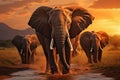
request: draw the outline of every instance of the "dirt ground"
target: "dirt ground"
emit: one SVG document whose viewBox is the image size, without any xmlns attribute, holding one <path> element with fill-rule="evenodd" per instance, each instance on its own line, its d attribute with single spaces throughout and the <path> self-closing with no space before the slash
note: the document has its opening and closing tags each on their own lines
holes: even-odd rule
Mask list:
<svg viewBox="0 0 120 80">
<path fill-rule="evenodd" d="M 0 80 L 1 80 L 12 77 L 10 74 L 16 72 L 21 71 L 29 68 L 26 66 L 21 66 L 23 65 L 19 66 L 10 66 L 4 67 L 0 67 Z"/>
<path fill-rule="evenodd" d="M 108 77 L 112 77 L 116 80 L 120 80 L 120 67 L 105 67 L 103 68 L 96 71 L 98 71 L 102 73 L 104 75 Z"/>
<path fill-rule="evenodd" d="M 76 65 L 73 65 L 71 66 L 75 68 L 71 68 L 71 73 L 69 73 L 73 75 L 76 74 L 81 74 L 89 72 L 95 72 L 93 73 L 99 72 L 108 77 L 112 77 L 116 80 L 119 80 L 120 78 L 120 69 L 119 71 L 117 67 L 116 69 L 111 67 L 102 69 L 100 70 L 99 68 L 99 70 L 94 68 L 90 65 L 83 65 L 79 67 L 76 67 Z M 16 72 L 29 69 L 31 68 L 27 65 L 16 65 L 16 66 L 2 67 L 0 67 L 0 80 L 4 80 L 4 79 L 12 77 L 10 74 Z"/>
</svg>

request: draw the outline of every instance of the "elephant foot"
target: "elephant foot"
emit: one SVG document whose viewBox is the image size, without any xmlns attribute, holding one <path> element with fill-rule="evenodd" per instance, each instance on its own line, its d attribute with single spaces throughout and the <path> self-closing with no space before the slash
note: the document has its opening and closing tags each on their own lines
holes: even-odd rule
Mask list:
<svg viewBox="0 0 120 80">
<path fill-rule="evenodd" d="M 99 61 L 100 64 L 101 62 L 101 60 L 97 60 Z"/>
<path fill-rule="evenodd" d="M 95 62 L 93 63 L 97 63 L 99 62 Z"/>
<path fill-rule="evenodd" d="M 58 74 L 58 76 L 63 74 L 60 72 L 54 72 L 53 75 L 57 76 Z"/>
<path fill-rule="evenodd" d="M 88 64 L 92 64 L 92 61 L 88 61 Z"/>
<path fill-rule="evenodd" d="M 69 68 L 68 70 L 63 69 L 62 74 L 67 74 L 71 72 Z"/>
<path fill-rule="evenodd" d="M 94 60 L 94 63 L 98 63 L 98 61 L 96 60 Z"/>
<path fill-rule="evenodd" d="M 50 71 L 45 71 L 45 74 L 50 74 Z"/>
<path fill-rule="evenodd" d="M 56 69 L 50 71 L 52 72 L 50 73 L 54 74 L 58 74 L 59 73 L 58 70 L 54 70 Z"/>
<path fill-rule="evenodd" d="M 52 72 L 51 73 L 56 76 L 58 75 L 62 75 L 62 73 L 57 71 L 55 72 L 56 71 Z"/>
</svg>

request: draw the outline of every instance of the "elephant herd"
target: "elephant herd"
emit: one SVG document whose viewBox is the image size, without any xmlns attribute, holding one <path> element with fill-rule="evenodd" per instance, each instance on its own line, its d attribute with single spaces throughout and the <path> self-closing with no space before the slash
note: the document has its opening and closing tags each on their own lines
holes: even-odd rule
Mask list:
<svg viewBox="0 0 120 80">
<path fill-rule="evenodd" d="M 50 71 L 51 74 L 59 73 L 59 67 L 55 57 L 55 55 L 58 55 L 59 57 L 59 61 L 61 65 L 61 72 L 62 74 L 66 74 L 70 72 L 71 57 L 72 57 L 74 51 L 77 49 L 78 43 L 75 43 L 79 41 L 82 48 L 85 52 L 88 59 L 88 63 L 96 62 L 94 63 L 96 63 L 101 61 L 102 53 L 102 49 L 108 44 L 109 38 L 108 34 L 106 32 L 102 31 L 97 32 L 91 31 L 93 32 L 87 31 L 80 33 L 84 30 L 91 24 L 94 19 L 94 18 L 86 9 L 79 7 L 54 7 L 41 6 L 35 10 L 29 20 L 28 25 L 35 29 L 37 37 L 41 44 L 43 48 L 46 59 L 46 71 L 44 72 L 48 73 Z M 20 36 L 16 36 L 12 41 L 13 43 L 17 48 L 20 54 L 22 61 L 22 63 L 30 63 L 30 61 L 34 62 L 34 58 L 33 58 L 36 51 L 37 45 L 35 41 L 31 42 L 32 41 Z M 75 39 L 73 42 L 70 40 Z"/>
</svg>

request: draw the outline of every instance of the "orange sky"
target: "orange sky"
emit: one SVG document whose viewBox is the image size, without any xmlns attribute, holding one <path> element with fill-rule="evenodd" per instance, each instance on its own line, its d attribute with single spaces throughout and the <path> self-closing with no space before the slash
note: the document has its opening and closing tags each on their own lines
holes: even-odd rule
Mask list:
<svg viewBox="0 0 120 80">
<path fill-rule="evenodd" d="M 30 27 L 27 24 L 30 17 L 34 10 L 38 7 L 44 5 L 50 6 L 59 5 L 72 5 L 72 4 L 81 6 L 89 10 L 89 11 L 95 18 L 95 19 L 92 25 L 91 24 L 87 30 L 94 30 L 96 31 L 103 30 L 110 34 L 110 35 L 119 34 L 120 34 L 120 0 L 0 0 L 0 22 L 6 23 L 7 24 L 13 28 L 16 29 L 24 29 Z"/>
</svg>

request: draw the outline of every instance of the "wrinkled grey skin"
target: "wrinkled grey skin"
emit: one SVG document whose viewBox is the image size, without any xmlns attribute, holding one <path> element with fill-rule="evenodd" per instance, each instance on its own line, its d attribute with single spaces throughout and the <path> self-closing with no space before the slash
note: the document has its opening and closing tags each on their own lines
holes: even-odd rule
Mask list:
<svg viewBox="0 0 120 80">
<path fill-rule="evenodd" d="M 109 38 L 108 34 L 106 34 L 106 33 L 102 31 L 102 34 L 102 35 L 98 33 L 101 33 L 101 32 L 97 32 L 95 33 L 87 31 L 83 33 L 82 33 L 80 37 L 80 44 L 82 48 L 85 52 L 88 59 L 88 63 L 92 63 L 92 62 L 96 63 L 101 62 L 102 54 L 102 49 L 108 44 Z M 91 50 L 92 48 L 92 52 Z"/>
<path fill-rule="evenodd" d="M 88 25 L 92 23 L 93 18 L 85 9 L 81 8 L 69 8 L 71 7 L 66 8 L 56 7 L 57 8 L 52 8 L 44 6 L 37 8 L 36 10 L 32 15 L 29 22 L 27 23 L 33 28 L 35 28 L 38 38 L 42 45 L 46 58 L 47 64 L 46 68 L 46 72 L 48 72 L 48 67 L 50 64 L 51 73 L 53 73 L 53 74 L 58 72 L 58 70 L 54 56 L 53 51 L 54 50 L 50 49 L 51 43 L 51 39 L 53 39 L 54 44 L 53 44 L 56 49 L 58 54 L 59 54 L 61 65 L 62 63 L 62 73 L 64 74 L 69 73 L 70 69 L 70 50 L 71 48 L 69 44 L 68 39 L 76 37 L 81 31 L 88 27 Z"/>
<path fill-rule="evenodd" d="M 37 44 L 33 42 L 29 43 L 29 41 L 25 38 L 22 36 L 17 35 L 13 38 L 12 43 L 14 44 L 18 51 L 21 58 L 22 64 L 27 64 L 34 63 L 34 56 L 36 52 Z"/>
</svg>

